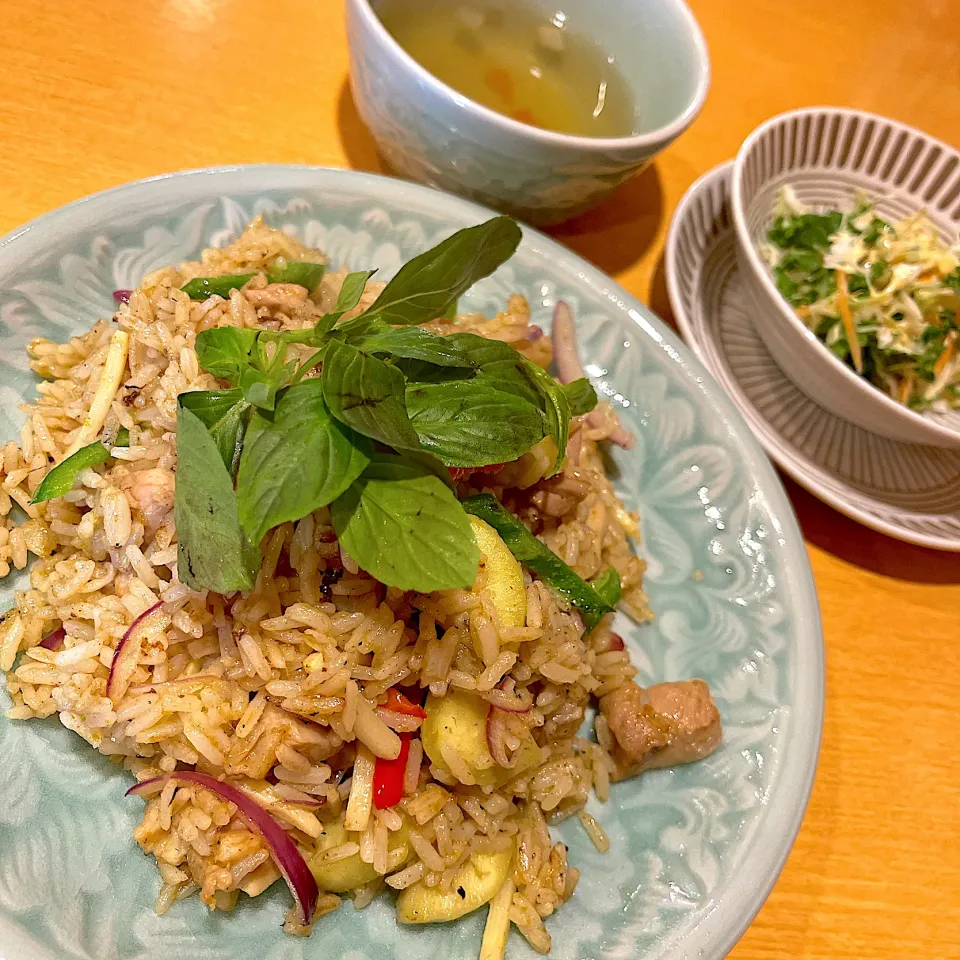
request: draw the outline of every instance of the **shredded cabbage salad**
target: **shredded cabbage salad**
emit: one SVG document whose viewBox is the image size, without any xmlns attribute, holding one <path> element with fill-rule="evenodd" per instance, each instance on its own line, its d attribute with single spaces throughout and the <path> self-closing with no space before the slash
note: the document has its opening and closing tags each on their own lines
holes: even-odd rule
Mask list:
<svg viewBox="0 0 960 960">
<path fill-rule="evenodd" d="M 863 193 L 856 196 L 852 210 L 816 213 L 800 202 L 791 187 L 783 187 L 778 195 L 766 243 L 760 245 L 761 256 L 772 266 L 777 287 L 809 329 L 842 361 L 898 402 L 918 411 L 944 412 L 960 406 L 960 244 L 946 245 L 923 210 L 892 224 L 875 215 L 874 206 Z"/>
</svg>

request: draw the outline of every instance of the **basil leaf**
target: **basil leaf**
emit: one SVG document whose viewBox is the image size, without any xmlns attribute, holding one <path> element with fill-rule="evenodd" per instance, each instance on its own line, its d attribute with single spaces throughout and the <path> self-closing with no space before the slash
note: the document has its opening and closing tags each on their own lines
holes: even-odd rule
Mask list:
<svg viewBox="0 0 960 960">
<path fill-rule="evenodd" d="M 254 543 L 259 543 L 265 533 L 281 523 L 298 520 L 341 495 L 360 475 L 370 460 L 371 443 L 331 417 L 324 400 L 321 381 L 314 378 L 281 391 L 272 417 L 257 410 L 252 416 L 243 449 L 237 483 L 240 522 Z"/>
<path fill-rule="evenodd" d="M 235 388 L 229 390 L 207 391 L 191 391 L 179 395 L 177 399 L 179 404 L 187 409 L 192 413 L 210 430 L 227 415 L 236 404 L 242 401 L 242 391 Z"/>
<path fill-rule="evenodd" d="M 508 344 L 469 333 L 456 333 L 445 338 L 455 344 L 478 368 L 473 384 L 486 383 L 501 391 L 512 394 L 533 404 L 543 413 L 547 427 L 547 433 L 555 442 L 558 450 L 551 476 L 559 472 L 565 455 L 571 414 L 570 405 L 563 387 L 548 373 L 527 359 Z M 423 376 L 423 370 L 404 367 L 404 373 L 411 379 Z"/>
<path fill-rule="evenodd" d="M 223 594 L 252 589 L 260 560 L 258 552 L 248 539 L 239 522 L 237 502 L 232 481 L 215 442 L 200 419 L 182 405 L 177 406 L 177 472 L 175 490 L 175 524 L 178 536 L 178 572 L 180 580 L 194 590 L 207 589 Z"/>
<path fill-rule="evenodd" d="M 336 310 L 345 313 L 355 308 L 359 303 L 369 280 L 378 270 L 349 272 L 345 278 L 337 299 Z"/>
<path fill-rule="evenodd" d="M 219 295 L 225 299 L 229 298 L 232 290 L 241 288 L 254 277 L 256 273 L 246 273 L 242 274 L 230 274 L 206 278 L 194 278 L 183 285 L 181 289 L 193 300 L 203 300 L 213 295 Z"/>
<path fill-rule="evenodd" d="M 560 471 L 566 452 L 571 414 L 569 404 L 560 384 L 547 372 L 521 356 L 523 369 L 539 386 L 541 394 L 540 410 L 544 415 L 548 435 L 553 439 L 557 447 L 557 452 L 553 468 L 547 476 L 552 477 Z"/>
<path fill-rule="evenodd" d="M 514 254 L 522 236 L 519 226 L 510 217 L 500 216 L 474 227 L 459 231 L 438 245 L 406 263 L 384 289 L 367 313 L 392 325 L 414 325 L 441 317 L 453 302 L 478 281 L 492 273 Z"/>
<path fill-rule="evenodd" d="M 597 403 L 597 395 L 593 387 L 587 379 L 581 378 L 561 387 L 570 408 L 570 412 L 573 417 L 585 415 L 594 409 Z"/>
<path fill-rule="evenodd" d="M 325 314 L 315 325 L 314 332 L 317 338 L 322 337 L 329 333 L 345 314 L 357 306 L 364 292 L 367 281 L 377 270 L 350 272 L 345 278 L 337 299 L 336 309 L 332 312 Z"/>
<path fill-rule="evenodd" d="M 267 275 L 269 283 L 290 283 L 302 286 L 311 294 L 320 282 L 325 272 L 325 265 L 304 261 L 288 261 L 282 269 L 269 271 Z"/>
<path fill-rule="evenodd" d="M 98 440 L 81 448 L 54 467 L 44 476 L 33 497 L 31 503 L 36 504 L 61 497 L 72 489 L 80 472 L 84 469 L 105 463 L 111 457 L 111 451 Z M 120 447 L 129 446 L 129 432 L 124 428 L 119 431 L 114 446 Z"/>
<path fill-rule="evenodd" d="M 479 494 L 465 500 L 462 505 L 465 511 L 485 521 L 493 527 L 519 562 L 535 573 L 580 612 L 588 632 L 592 630 L 606 614 L 614 612 L 614 606 L 608 602 L 610 594 L 605 598 L 592 586 L 581 578 L 559 557 L 531 533 L 523 523 L 500 504 L 496 497 L 490 494 Z M 610 585 L 604 584 L 607 591 Z"/>
<path fill-rule="evenodd" d="M 275 407 L 276 395 L 282 384 L 278 379 L 253 368 L 249 368 L 243 372 L 240 382 L 244 398 L 249 404 L 265 410 L 272 411 Z"/>
<path fill-rule="evenodd" d="M 564 390 L 551 375 L 527 359 L 506 343 L 466 333 L 460 333 L 449 336 L 480 369 L 474 382 L 486 382 L 505 392 L 510 393 L 534 403 L 543 414 L 547 425 L 547 434 L 554 440 L 558 451 L 550 477 L 559 472 L 565 455 L 571 414 L 570 405 Z"/>
<path fill-rule="evenodd" d="M 239 385 L 242 375 L 251 365 L 251 357 L 257 342 L 257 331 L 228 326 L 205 329 L 197 335 L 195 347 L 200 365 L 206 372 L 235 386 Z"/>
<path fill-rule="evenodd" d="M 324 398 L 332 414 L 339 420 L 359 433 L 396 449 L 420 449 L 419 440 L 406 411 L 404 394 L 405 386 L 403 375 L 394 367 L 366 354 L 348 344 L 333 339 L 329 344 L 325 353 L 322 380 Z"/>
<path fill-rule="evenodd" d="M 370 354 L 384 354 L 393 357 L 424 361 L 438 366 L 466 368 L 475 366 L 464 352 L 446 338 L 418 327 L 392 327 L 387 323 L 362 315 L 337 327 L 335 335 L 340 336 L 347 342 Z"/>
<path fill-rule="evenodd" d="M 376 455 L 361 476 L 331 507 L 332 522 L 341 544 L 360 566 L 383 583 L 403 589 L 427 593 L 437 590 L 471 586 L 476 578 L 480 557 L 468 517 L 449 488 L 424 465 L 397 456 Z"/>
<path fill-rule="evenodd" d="M 588 583 L 597 593 L 605 603 L 612 607 L 616 607 L 622 597 L 622 587 L 620 577 L 615 568 L 609 566 L 597 577 Z"/>
<path fill-rule="evenodd" d="M 446 465 L 457 467 L 472 467 L 512 461 L 523 455 L 544 436 L 544 420 L 537 408 L 526 400 L 499 390 L 487 383 L 475 381 L 456 381 L 447 383 L 409 385 L 406 392 L 407 411 L 424 449 L 436 454 Z"/>
<path fill-rule="evenodd" d="M 505 342 L 487 338 L 471 333 L 455 333 L 446 338 L 465 354 L 478 370 L 477 379 L 487 381 L 499 389 L 524 399 L 540 407 L 544 405 L 544 398 L 539 380 L 529 372 L 528 363 L 515 349 Z"/>
<path fill-rule="evenodd" d="M 182 394 L 178 397 L 179 404 L 195 415 L 207 428 L 214 440 L 230 476 L 235 477 L 237 472 L 251 405 L 243 399 L 243 392 L 237 388 L 225 391 L 195 391 Z"/>
</svg>

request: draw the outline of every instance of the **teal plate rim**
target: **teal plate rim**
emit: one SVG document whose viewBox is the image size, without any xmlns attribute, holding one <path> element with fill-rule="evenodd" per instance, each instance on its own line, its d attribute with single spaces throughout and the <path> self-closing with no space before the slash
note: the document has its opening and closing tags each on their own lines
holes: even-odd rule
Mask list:
<svg viewBox="0 0 960 960">
<path fill-rule="evenodd" d="M 677 907 L 687 893 L 667 882 L 662 891 L 663 906 L 676 915 L 667 925 L 659 915 L 649 922 L 642 956 L 723 958 L 754 919 L 779 875 L 799 829 L 812 788 L 822 730 L 824 699 L 824 650 L 816 592 L 802 536 L 779 477 L 730 400 L 675 332 L 609 277 L 555 241 L 524 224 L 524 237 L 518 257 L 562 278 L 563 291 L 542 289 L 544 308 L 552 295 L 581 295 L 615 316 L 614 325 L 634 330 L 637 351 L 621 351 L 635 363 L 651 360 L 642 379 L 682 393 L 698 422 L 712 433 L 714 451 L 747 480 L 744 496 L 770 523 L 766 551 L 739 544 L 757 568 L 770 560 L 769 590 L 788 606 L 785 638 L 792 661 L 786 689 L 797 708 L 789 712 L 789 751 L 778 741 L 771 749 L 776 770 L 768 793 L 757 797 L 758 811 L 744 842 L 731 843 L 728 855 L 732 870 L 718 888 Z M 325 193 L 331 203 L 348 194 L 380 201 L 400 214 L 430 216 L 448 230 L 492 215 L 486 208 L 427 187 L 370 174 L 301 165 L 267 164 L 208 168 L 161 175 L 92 194 L 32 220 L 0 239 L 0 332 L 8 333 L 3 310 L 26 263 L 33 272 L 48 268 L 61 236 L 90 238 L 111 225 L 114 208 L 126 204 L 124 230 L 136 221 L 144 231 L 152 218 L 200 201 L 227 205 L 235 194 L 249 198 L 252 210 L 259 209 L 254 198 L 272 194 Z M 5 886 L 0 866 L 0 953 L 23 960 L 59 955 L 37 941 L 29 928 L 52 905 L 42 904 L 16 916 L 4 900 Z M 604 361 L 613 369 L 620 349 L 598 316 L 586 339 L 585 360 L 592 361 L 594 346 L 606 350 Z M 631 955 L 630 941 L 601 939 L 588 955 L 611 958 Z M 607 369 L 588 362 L 590 376 L 615 400 L 624 398 L 608 388 Z M 84 743 L 64 740 L 60 730 L 45 739 L 93 757 Z M 14 725 L 0 718 L 0 758 L 4 758 L 3 739 Z M 295 203 L 270 207 L 289 219 Z M 0 806 L 12 781 L 0 776 Z M 279 946 L 269 957 L 301 956 Z M 170 254 L 170 261 L 198 253 L 194 249 Z M 577 896 L 557 914 L 577 911 Z M 651 774 L 651 783 L 668 784 L 664 774 Z M 673 591 L 696 589 L 692 583 L 670 586 Z M 513 938 L 507 956 L 522 955 Z M 19 348 L 21 336 L 2 337 Z M 682 861 L 688 852 L 680 841 L 678 857 Z M 131 841 L 127 855 L 134 860 L 137 850 Z M 229 934 L 229 923 L 219 923 L 219 932 Z M 0 412 L 6 413 L 7 399 L 0 398 Z M 629 454 L 614 460 L 634 464 Z"/>
</svg>

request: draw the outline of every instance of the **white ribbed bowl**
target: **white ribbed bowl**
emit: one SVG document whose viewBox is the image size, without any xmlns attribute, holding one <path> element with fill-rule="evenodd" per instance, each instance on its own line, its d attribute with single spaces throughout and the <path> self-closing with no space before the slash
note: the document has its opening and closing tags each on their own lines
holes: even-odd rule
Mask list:
<svg viewBox="0 0 960 960">
<path fill-rule="evenodd" d="M 757 128 L 743 143 L 733 167 L 731 205 L 737 241 L 737 255 L 759 333 L 777 364 L 803 392 L 837 415 L 877 434 L 901 441 L 960 449 L 960 409 L 943 414 L 920 414 L 892 400 L 832 354 L 801 321 L 776 289 L 771 270 L 759 255 L 758 246 L 766 237 L 777 192 L 784 184 L 792 185 L 801 201 L 817 209 L 849 209 L 857 190 L 864 190 L 876 204 L 877 213 L 887 219 L 899 219 L 923 207 L 945 241 L 954 243 L 960 230 L 960 151 L 904 124 L 864 112 L 835 108 L 812 108 L 778 115 Z"/>
</svg>

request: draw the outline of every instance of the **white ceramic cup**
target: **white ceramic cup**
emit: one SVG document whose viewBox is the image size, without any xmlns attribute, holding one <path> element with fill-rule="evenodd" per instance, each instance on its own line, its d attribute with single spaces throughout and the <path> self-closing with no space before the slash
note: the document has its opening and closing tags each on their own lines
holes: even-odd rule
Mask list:
<svg viewBox="0 0 960 960">
<path fill-rule="evenodd" d="M 395 42 L 376 14 L 377 0 L 347 0 L 347 21 L 351 63 L 351 86 L 357 109 L 386 161 L 401 175 L 476 199 L 539 226 L 559 222 L 591 207 L 643 167 L 691 124 L 703 105 L 709 85 L 709 62 L 705 40 L 689 8 L 680 0 L 564 0 L 563 9 L 572 28 L 586 34 L 612 56 L 634 94 L 638 134 L 612 139 L 573 136 L 540 129 L 515 121 L 463 96 L 425 70 Z M 556 2 L 528 0 L 542 5 L 546 14 L 555 14 Z"/>
</svg>

